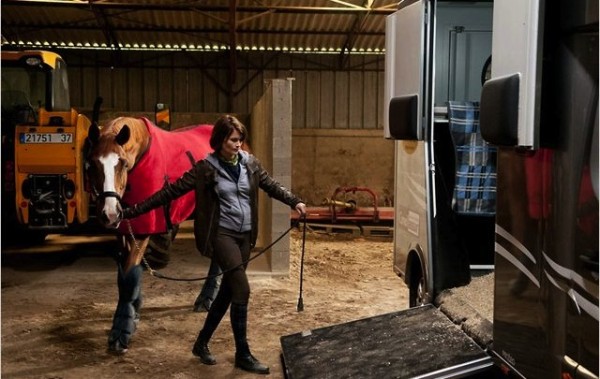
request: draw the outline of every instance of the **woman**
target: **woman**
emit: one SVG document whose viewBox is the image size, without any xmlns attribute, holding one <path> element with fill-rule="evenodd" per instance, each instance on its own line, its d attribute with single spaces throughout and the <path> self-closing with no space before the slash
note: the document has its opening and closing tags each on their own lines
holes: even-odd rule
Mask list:
<svg viewBox="0 0 600 379">
<path fill-rule="evenodd" d="M 135 217 L 185 194 L 192 190 L 196 191 L 196 204 L 194 218 L 194 234 L 197 248 L 203 255 L 215 259 L 224 273 L 219 291 L 208 313 L 204 324 L 191 351 L 205 364 L 214 365 L 216 361 L 209 349 L 208 343 L 230 305 L 230 315 L 236 349 L 235 366 L 252 373 L 269 374 L 269 368 L 261 363 L 251 354 L 246 337 L 248 304 L 250 292 L 249 282 L 245 271 L 251 250 L 255 245 L 257 237 L 258 213 L 258 187 L 270 196 L 290 206 L 303 215 L 306 209 L 304 202 L 272 178 L 253 155 L 240 149 L 248 134 L 245 126 L 233 116 L 228 115 L 220 118 L 215 124 L 210 141 L 214 152 L 196 164 L 179 179 L 135 206 L 124 211 L 124 218 Z"/>
</svg>

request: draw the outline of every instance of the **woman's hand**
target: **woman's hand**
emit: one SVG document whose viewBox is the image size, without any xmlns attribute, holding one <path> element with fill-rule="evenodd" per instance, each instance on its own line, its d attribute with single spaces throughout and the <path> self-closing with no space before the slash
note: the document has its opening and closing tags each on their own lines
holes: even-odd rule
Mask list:
<svg viewBox="0 0 600 379">
<path fill-rule="evenodd" d="M 137 214 L 137 210 L 136 208 L 137 204 L 133 206 L 125 208 L 122 213 L 122 219 L 130 219 L 135 217 L 139 214 Z"/>
<path fill-rule="evenodd" d="M 306 204 L 302 202 L 300 202 L 295 206 L 295 210 L 299 213 L 300 216 L 304 216 L 306 213 Z"/>
</svg>

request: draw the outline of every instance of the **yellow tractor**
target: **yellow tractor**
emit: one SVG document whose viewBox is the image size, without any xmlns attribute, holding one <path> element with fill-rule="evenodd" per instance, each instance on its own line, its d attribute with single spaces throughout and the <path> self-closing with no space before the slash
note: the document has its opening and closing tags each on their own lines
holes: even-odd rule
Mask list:
<svg viewBox="0 0 600 379">
<path fill-rule="evenodd" d="M 91 120 L 71 107 L 70 102 L 67 67 L 65 61 L 56 53 L 38 50 L 22 51 L 3 51 L 1 52 L 2 168 L 2 246 L 18 244 L 33 244 L 42 242 L 49 233 L 109 232 L 95 222 L 94 203 L 86 189 L 84 152 L 87 135 Z M 151 236 L 146 258 L 157 267 L 164 267 L 170 259 L 169 248 L 177 232 L 176 227 L 166 233 Z M 170 112 L 167 104 L 156 104 L 156 123 L 164 129 L 170 130 Z M 97 121 L 102 98 L 98 97 L 94 106 L 93 120 Z"/>
<path fill-rule="evenodd" d="M 40 242 L 48 233 L 59 233 L 65 231 L 73 225 L 86 223 L 89 216 L 89 194 L 85 191 L 83 165 L 83 147 L 91 121 L 85 116 L 71 108 L 66 64 L 58 54 L 45 51 L 2 51 L 1 90 L 2 122 L 2 173 L 3 177 L 2 214 L 2 242 Z"/>
</svg>

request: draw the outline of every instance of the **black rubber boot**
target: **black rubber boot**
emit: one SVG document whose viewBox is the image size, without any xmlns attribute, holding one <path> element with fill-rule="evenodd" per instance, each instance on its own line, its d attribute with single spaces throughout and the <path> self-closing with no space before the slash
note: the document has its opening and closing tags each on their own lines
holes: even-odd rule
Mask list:
<svg viewBox="0 0 600 379">
<path fill-rule="evenodd" d="M 230 300 L 229 292 L 224 288 L 218 295 L 208 313 L 203 326 L 193 346 L 192 353 L 199 358 L 205 364 L 212 365 L 216 364 L 216 359 L 212 355 L 208 347 L 208 343 L 213 334 L 226 312 L 229 306 Z"/>
<path fill-rule="evenodd" d="M 202 363 L 209 365 L 213 365 L 217 363 L 217 362 L 213 355 L 212 355 L 208 346 L 208 340 L 204 339 L 201 331 L 193 347 L 192 352 L 195 356 L 199 357 Z"/>
<path fill-rule="evenodd" d="M 236 348 L 235 363 L 235 367 L 242 369 L 249 372 L 260 374 L 269 374 L 270 370 L 269 367 L 263 364 L 254 357 L 250 352 L 249 346 L 247 342 L 247 304 L 238 304 L 232 303 L 231 305 L 230 312 L 231 322 L 235 340 Z"/>
<path fill-rule="evenodd" d="M 246 371 L 258 374 L 265 374 L 265 375 L 270 373 L 269 367 L 265 365 L 260 362 L 253 356 L 249 353 L 245 355 L 241 355 L 236 352 L 235 363 L 235 367 L 239 368 Z"/>
</svg>

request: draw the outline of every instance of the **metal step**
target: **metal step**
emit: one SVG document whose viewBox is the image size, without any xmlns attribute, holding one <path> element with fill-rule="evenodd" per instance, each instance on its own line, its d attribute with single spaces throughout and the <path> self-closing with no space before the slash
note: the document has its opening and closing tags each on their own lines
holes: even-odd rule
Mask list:
<svg viewBox="0 0 600 379">
<path fill-rule="evenodd" d="M 302 332 L 281 337 L 282 359 L 285 374 L 287 379 L 352 378 L 459 378 L 487 370 L 493 366 L 492 358 L 488 355 L 456 325 L 434 306 L 428 305 L 327 327 Z"/>
</svg>

